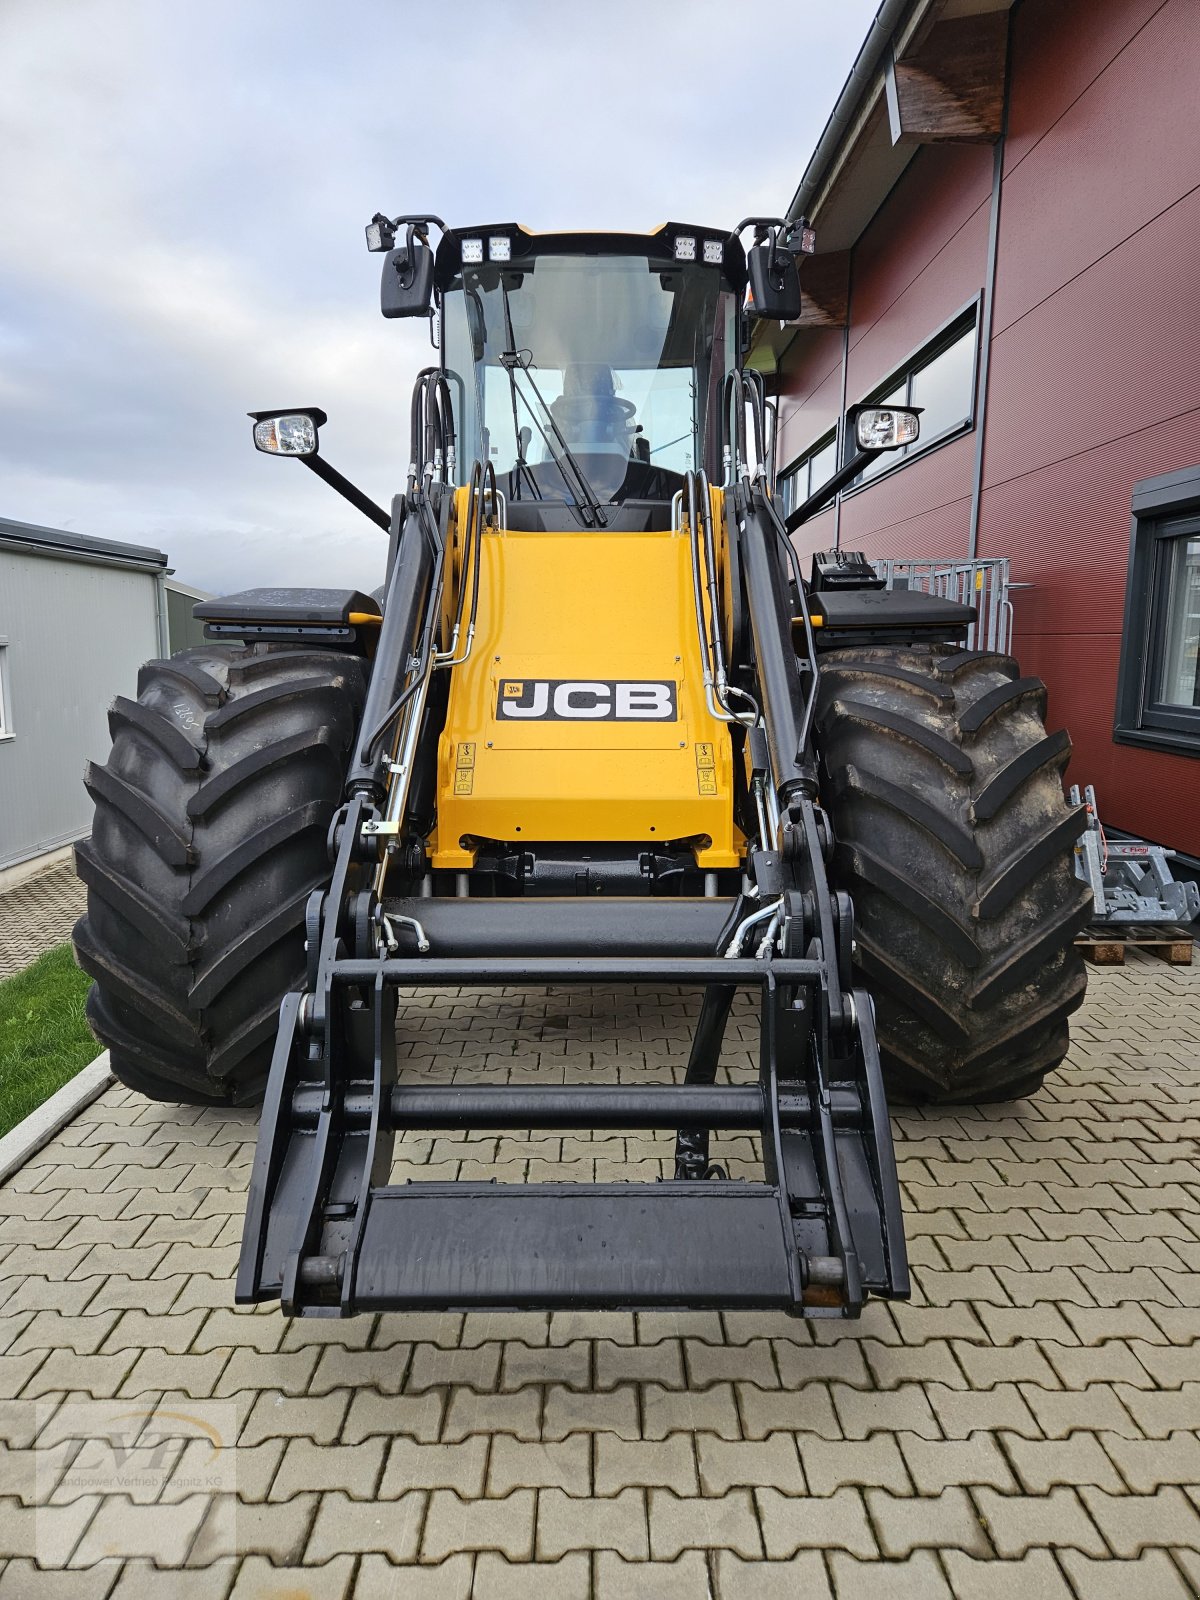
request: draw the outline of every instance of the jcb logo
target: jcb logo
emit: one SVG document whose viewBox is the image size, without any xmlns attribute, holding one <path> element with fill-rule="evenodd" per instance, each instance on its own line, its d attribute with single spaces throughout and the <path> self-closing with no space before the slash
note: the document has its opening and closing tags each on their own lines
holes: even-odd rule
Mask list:
<svg viewBox="0 0 1200 1600">
<path fill-rule="evenodd" d="M 676 683 L 667 681 L 565 680 L 526 680 L 501 680 L 497 703 L 497 718 L 507 720 L 576 720 L 677 721 Z"/>
</svg>

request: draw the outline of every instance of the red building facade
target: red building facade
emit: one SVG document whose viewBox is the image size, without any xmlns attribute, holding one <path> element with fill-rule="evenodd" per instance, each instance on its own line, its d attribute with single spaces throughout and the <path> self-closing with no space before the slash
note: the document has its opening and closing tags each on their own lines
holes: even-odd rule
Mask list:
<svg viewBox="0 0 1200 1600">
<path fill-rule="evenodd" d="M 801 552 L 837 545 L 876 557 L 1011 559 L 1014 654 L 1050 687 L 1049 725 L 1068 727 L 1074 744 L 1070 781 L 1095 784 L 1107 822 L 1200 857 L 1200 145 L 1195 108 L 1200 71 L 1200 6 L 1193 0 L 1024 0 L 981 13 L 977 1 L 885 3 L 792 207 L 816 225 L 819 254 L 802 262 L 805 309 L 799 324 L 759 339 L 754 360 L 776 374 L 781 482 L 795 504 L 845 457 L 845 407 L 875 398 L 924 405 L 921 442 L 902 458 L 883 462 L 802 530 Z"/>
</svg>

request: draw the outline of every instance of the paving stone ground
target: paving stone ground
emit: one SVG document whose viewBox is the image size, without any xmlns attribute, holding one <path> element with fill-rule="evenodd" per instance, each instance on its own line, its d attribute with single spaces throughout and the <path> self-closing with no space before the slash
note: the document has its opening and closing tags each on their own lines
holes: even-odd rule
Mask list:
<svg viewBox="0 0 1200 1600">
<path fill-rule="evenodd" d="M 119 1088 L 108 1091 L 0 1191 L 0 1598 L 130 1600 L 146 1595 L 267 1600 L 506 1600 L 910 1600 L 1176 1600 L 1200 1589 L 1200 975 L 1135 955 L 1126 969 L 1096 970 L 1067 1065 L 1037 1097 L 1008 1107 L 895 1113 L 914 1279 L 911 1305 L 872 1304 L 859 1324 L 797 1323 L 777 1315 L 423 1315 L 287 1322 L 274 1309 L 234 1310 L 231 1285 L 255 1129 L 250 1115 L 151 1106 Z M 400 1028 L 406 1072 L 497 1079 L 678 1076 L 686 1059 L 688 1000 L 650 991 L 436 994 L 416 1000 Z M 562 1136 L 498 1144 L 494 1137 L 410 1138 L 398 1145 L 397 1176 L 654 1177 L 668 1154 L 662 1140 Z M 195 1489 L 216 1452 L 199 1433 L 118 1494 L 84 1470 L 101 1446 L 78 1421 L 108 1399 L 127 1432 L 150 1412 L 217 1417 L 237 1492 Z M 749 1070 L 753 1020 L 739 1010 L 727 1058 L 732 1072 Z M 50 1548 L 67 1568 L 41 1571 L 34 1560 Z M 751 1151 L 733 1142 L 725 1151 L 736 1167 Z"/>
<path fill-rule="evenodd" d="M 30 879 L 0 894 L 0 978 L 12 975 L 30 964 L 46 951 L 68 940 L 74 924 L 85 908 L 86 891 L 69 863 Z"/>
</svg>

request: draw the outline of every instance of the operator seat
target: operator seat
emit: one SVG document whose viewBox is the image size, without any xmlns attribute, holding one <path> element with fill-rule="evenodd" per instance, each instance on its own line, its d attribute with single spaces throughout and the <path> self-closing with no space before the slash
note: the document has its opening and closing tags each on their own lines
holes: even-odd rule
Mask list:
<svg viewBox="0 0 1200 1600">
<path fill-rule="evenodd" d="M 564 369 L 562 395 L 553 402 L 550 408 L 553 418 L 572 449 L 628 455 L 634 435 L 633 418 L 637 409 L 631 402 L 616 395 L 612 369 L 605 363 L 572 363 Z"/>
</svg>

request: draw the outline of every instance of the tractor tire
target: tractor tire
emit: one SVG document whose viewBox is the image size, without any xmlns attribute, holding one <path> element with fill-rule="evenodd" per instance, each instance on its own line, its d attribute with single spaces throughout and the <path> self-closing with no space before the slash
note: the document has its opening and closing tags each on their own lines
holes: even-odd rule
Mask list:
<svg viewBox="0 0 1200 1600">
<path fill-rule="evenodd" d="M 87 1000 L 87 1018 L 121 1082 L 153 1099 L 191 1105 L 255 1103 L 265 1088 L 281 1000 L 304 979 L 304 909 L 310 892 L 330 877 L 327 832 L 342 795 L 344 776 L 365 693 L 364 663 L 354 657 L 318 649 L 214 644 L 148 663 L 140 672 L 137 701 L 119 697 L 109 711 L 112 751 L 103 767 L 89 762 L 84 781 L 96 805 L 91 836 L 76 847 L 76 871 L 88 888 L 87 909 L 73 931 L 78 964 L 95 979 Z"/>
<path fill-rule="evenodd" d="M 943 646 L 846 648 L 823 655 L 816 725 L 823 797 L 834 833 L 833 885 L 854 897 L 856 962 L 873 997 L 885 1081 L 895 1097 L 938 1102 L 984 1102 L 1016 1098 L 1034 1091 L 1067 1054 L 1069 1015 L 1081 1002 L 1087 985 L 1082 958 L 1072 942 L 1091 914 L 1091 892 L 1075 877 L 1072 848 L 1085 823 L 1082 810 L 1066 804 L 1061 780 L 1071 747 L 1066 732 L 1045 733 L 1046 690 L 1038 679 L 1021 677 L 1011 657 Z"/>
</svg>

